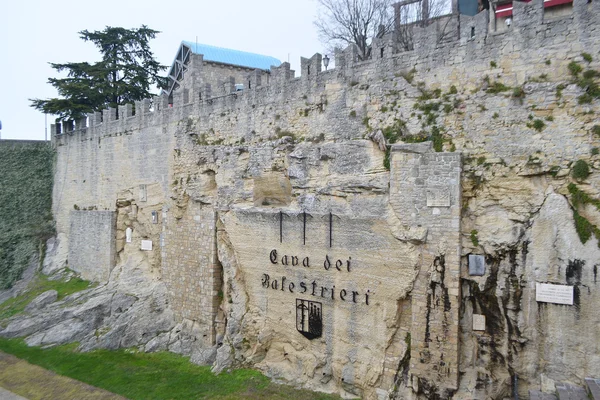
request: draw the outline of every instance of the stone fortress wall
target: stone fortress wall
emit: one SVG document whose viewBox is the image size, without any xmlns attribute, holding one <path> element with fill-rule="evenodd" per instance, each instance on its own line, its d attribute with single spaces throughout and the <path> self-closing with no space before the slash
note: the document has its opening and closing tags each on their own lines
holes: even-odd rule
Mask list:
<svg viewBox="0 0 600 400">
<path fill-rule="evenodd" d="M 117 263 L 122 246 L 137 246 L 158 269 L 178 318 L 188 322 L 202 347 L 217 346 L 216 371 L 234 365 L 255 365 L 274 377 L 317 389 L 373 398 L 389 395 L 432 398 L 501 398 L 513 391 L 525 396 L 528 390 L 562 378 L 577 383 L 588 375 L 600 375 L 595 306 L 600 303 L 594 275 L 599 252 L 594 239 L 582 244 L 575 230 L 572 198 L 567 189 L 574 160 L 584 159 L 596 169 L 600 163 L 593 151 L 600 143 L 591 132 L 600 112 L 598 101 L 578 103 L 585 90 L 572 82 L 568 66 L 572 61 L 597 71 L 600 58 L 600 2 L 574 1 L 571 12 L 550 13 L 536 0 L 529 3 L 515 2 L 511 27 L 500 30 L 485 12 L 473 17 L 460 16 L 442 36 L 440 24 L 414 30 L 415 50 L 400 52 L 393 34 L 374 43 L 374 58 L 360 63 L 351 47 L 336 56 L 336 67 L 323 72 L 321 54 L 302 60 L 298 79 L 287 62 L 271 70 L 268 80 L 260 70 L 247 75 L 244 92 L 221 93 L 201 77 L 202 58 L 195 57 L 181 89 L 171 99 L 161 96 L 120 108 L 90 115 L 87 121 L 52 129 L 58 154 L 53 206 L 64 256 L 71 236 L 85 237 L 86 224 L 73 224 L 71 216 L 86 212 L 112 211 L 117 213 Z M 576 302 L 571 306 L 536 301 L 536 282 L 573 286 Z M 308 340 L 295 305 L 303 300 L 320 309 L 321 336 Z M 75 267 L 84 277 L 98 278 L 97 270 L 111 271 L 104 260 Z M 593 174 L 577 186 L 596 199 L 600 191 L 600 180 Z M 578 212 L 598 227 L 600 216 L 593 206 L 581 206 Z M 68 248 L 69 258 L 86 256 L 86 247 Z M 433 139 L 434 145 L 406 143 L 424 135 Z M 379 146 L 384 135 L 390 141 L 399 141 L 386 152 Z M 133 227 L 133 241 L 123 243 L 124 228 Z M 143 240 L 153 242 L 152 250 L 141 250 Z M 474 261 L 483 262 L 484 271 L 475 271 Z"/>
</svg>

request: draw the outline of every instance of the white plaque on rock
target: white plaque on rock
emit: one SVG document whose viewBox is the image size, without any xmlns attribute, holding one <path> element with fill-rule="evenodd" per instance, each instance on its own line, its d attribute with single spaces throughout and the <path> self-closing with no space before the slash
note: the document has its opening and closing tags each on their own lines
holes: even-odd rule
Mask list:
<svg viewBox="0 0 600 400">
<path fill-rule="evenodd" d="M 147 201 L 147 186 L 144 184 L 140 185 L 139 186 L 139 195 L 140 201 L 145 202 Z"/>
<path fill-rule="evenodd" d="M 485 331 L 486 329 L 486 320 L 485 315 L 475 314 L 473 314 L 473 330 L 476 331 Z"/>
<path fill-rule="evenodd" d="M 131 227 L 127 227 L 126 230 L 126 243 L 131 243 L 132 241 L 132 229 Z"/>
<path fill-rule="evenodd" d="M 427 207 L 450 207 L 450 191 L 448 187 L 444 188 L 427 188 Z"/>
<path fill-rule="evenodd" d="M 150 240 L 142 240 L 141 243 L 141 250 L 151 251 L 153 246 L 152 241 Z"/>
<path fill-rule="evenodd" d="M 548 284 L 540 283 L 536 283 L 536 301 L 541 302 L 553 303 L 558 304 L 573 305 L 573 286 L 565 285 Z"/>
</svg>

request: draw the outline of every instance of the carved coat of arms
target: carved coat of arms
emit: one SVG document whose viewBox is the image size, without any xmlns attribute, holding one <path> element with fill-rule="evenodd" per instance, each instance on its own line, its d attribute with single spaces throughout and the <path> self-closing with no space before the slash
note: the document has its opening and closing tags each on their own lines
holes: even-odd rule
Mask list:
<svg viewBox="0 0 600 400">
<path fill-rule="evenodd" d="M 308 300 L 296 299 L 296 327 L 298 331 L 308 339 L 311 340 L 322 336 L 322 304 L 319 302 L 310 301 Z"/>
</svg>

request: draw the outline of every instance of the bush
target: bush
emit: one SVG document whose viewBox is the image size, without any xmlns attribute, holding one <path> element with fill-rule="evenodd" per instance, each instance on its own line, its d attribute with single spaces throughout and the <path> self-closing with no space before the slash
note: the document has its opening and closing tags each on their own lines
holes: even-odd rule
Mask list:
<svg viewBox="0 0 600 400">
<path fill-rule="evenodd" d="M 544 122 L 543 121 L 539 119 L 535 119 L 533 122 L 533 127 L 536 131 L 541 132 L 544 128 L 546 126 Z"/>
<path fill-rule="evenodd" d="M 587 178 L 590 174 L 590 169 L 588 163 L 583 160 L 578 160 L 575 164 L 572 170 L 572 175 L 574 179 L 579 180 L 583 180 Z"/>
</svg>

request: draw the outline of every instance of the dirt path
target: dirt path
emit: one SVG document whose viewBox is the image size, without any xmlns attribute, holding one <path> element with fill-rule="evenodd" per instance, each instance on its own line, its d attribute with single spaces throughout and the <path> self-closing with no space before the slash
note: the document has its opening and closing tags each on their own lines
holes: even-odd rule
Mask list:
<svg viewBox="0 0 600 400">
<path fill-rule="evenodd" d="M 0 351 L 0 386 L 11 392 L 30 400 L 54 400 L 58 399 L 65 400 L 126 400 L 125 398 L 67 377 L 62 376 Z M 19 399 L 15 397 L 0 391 L 0 399 Z"/>
</svg>

